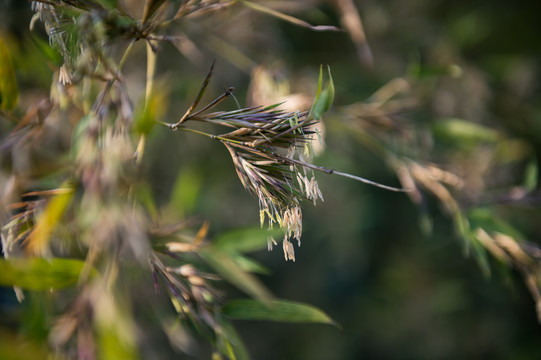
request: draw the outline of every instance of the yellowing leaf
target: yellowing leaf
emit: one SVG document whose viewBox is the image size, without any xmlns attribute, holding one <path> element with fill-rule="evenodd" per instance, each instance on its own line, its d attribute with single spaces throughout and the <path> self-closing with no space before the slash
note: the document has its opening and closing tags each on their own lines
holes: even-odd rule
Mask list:
<svg viewBox="0 0 541 360">
<path fill-rule="evenodd" d="M 81 271 L 85 266 L 85 261 L 74 259 L 54 258 L 50 259 L 36 258 L 9 258 L 0 260 L 0 286 L 14 286 L 28 290 L 42 290 L 59 289 L 74 286 L 78 283 Z"/>
<path fill-rule="evenodd" d="M 18 97 L 18 89 L 12 62 L 8 48 L 2 36 L 0 36 L 0 109 L 7 110 L 12 110 L 16 105 Z"/>
<path fill-rule="evenodd" d="M 28 243 L 28 250 L 34 254 L 41 254 L 46 248 L 49 243 L 50 237 L 54 229 L 61 219 L 74 193 L 74 189 L 70 187 L 59 189 L 58 193 L 50 199 L 45 209 L 38 219 L 35 227 L 27 239 Z"/>
</svg>

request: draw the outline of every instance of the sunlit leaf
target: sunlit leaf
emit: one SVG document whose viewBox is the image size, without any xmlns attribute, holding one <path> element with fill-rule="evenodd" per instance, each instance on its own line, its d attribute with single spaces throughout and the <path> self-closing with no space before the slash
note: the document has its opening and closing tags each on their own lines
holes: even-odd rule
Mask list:
<svg viewBox="0 0 541 360">
<path fill-rule="evenodd" d="M 29 251 L 35 254 L 39 254 L 48 246 L 51 234 L 61 219 L 65 211 L 69 204 L 74 193 L 74 189 L 68 185 L 59 189 L 60 191 L 50 199 L 43 212 L 38 219 L 35 227 L 27 239 Z"/>
<path fill-rule="evenodd" d="M 155 122 L 160 120 L 164 115 L 168 105 L 165 85 L 161 84 L 155 84 L 154 89 L 146 100 L 146 102 L 140 102 L 139 106 L 137 106 L 134 116 L 134 129 L 139 134 L 148 134 L 152 129 Z"/>
<path fill-rule="evenodd" d="M 311 111 L 312 116 L 317 120 L 321 119 L 322 115 L 329 110 L 334 100 L 335 90 L 330 68 L 328 67 L 329 82 L 326 88 L 320 92 L 321 86 L 322 71 L 320 67 L 320 74 L 318 82 L 318 92 L 316 93 L 316 97 L 312 106 Z"/>
<path fill-rule="evenodd" d="M 241 3 L 250 8 L 257 11 L 280 19 L 290 23 L 310 29 L 316 31 L 342 31 L 338 28 L 333 26 L 323 25 L 316 26 L 312 25 L 307 22 L 289 15 L 280 12 L 255 2 L 243 0 Z"/>
<path fill-rule="evenodd" d="M 137 355 L 137 351 L 133 345 L 122 341 L 116 329 L 108 327 L 104 327 L 106 328 L 101 328 L 98 332 L 99 349 L 100 353 L 102 359 L 124 359 L 128 360 L 133 359 L 139 359 L 139 356 Z"/>
<path fill-rule="evenodd" d="M 268 289 L 254 276 L 243 270 L 228 253 L 215 249 L 207 249 L 201 250 L 200 254 L 213 269 L 226 280 L 247 294 L 266 303 L 272 298 L 272 296 Z"/>
<path fill-rule="evenodd" d="M 234 319 L 251 320 L 260 320 L 284 322 L 297 323 L 318 323 L 339 326 L 336 322 L 321 310 L 313 306 L 297 302 L 282 300 L 273 300 L 266 304 L 250 299 L 240 299 L 228 302 L 222 309 L 222 313 L 226 316 Z"/>
<path fill-rule="evenodd" d="M 433 128 L 434 134 L 439 138 L 462 145 L 475 144 L 480 141 L 491 142 L 495 142 L 499 140 L 500 136 L 499 132 L 486 126 L 462 119 L 450 118 L 452 119 L 444 119 L 436 122 Z"/>
<path fill-rule="evenodd" d="M 126 310 L 126 306 L 121 307 L 115 298 L 110 293 L 99 296 L 95 309 L 96 313 L 96 329 L 100 359 L 139 359 L 135 338 L 135 329 L 131 315 Z"/>
<path fill-rule="evenodd" d="M 311 108 L 310 113 L 312 113 L 314 108 L 315 104 L 318 103 L 320 95 L 321 95 L 322 88 L 323 74 L 322 65 L 320 65 L 320 69 L 318 79 L 318 84 L 316 94 Z"/>
<path fill-rule="evenodd" d="M 5 286 L 14 286 L 29 290 L 42 290 L 59 289 L 74 286 L 78 283 L 81 271 L 85 265 L 85 261 L 74 259 L 54 258 L 50 259 L 36 258 L 10 258 L 0 260 L 0 285 Z"/>
<path fill-rule="evenodd" d="M 18 98 L 18 88 L 12 61 L 9 50 L 2 36 L 0 36 L 0 109 L 7 110 L 12 110 L 16 105 Z"/>
</svg>

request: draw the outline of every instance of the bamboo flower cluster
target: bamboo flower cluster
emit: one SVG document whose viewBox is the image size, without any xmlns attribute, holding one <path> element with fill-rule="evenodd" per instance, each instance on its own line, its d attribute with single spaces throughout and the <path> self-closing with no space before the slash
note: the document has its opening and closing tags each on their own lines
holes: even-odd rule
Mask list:
<svg viewBox="0 0 541 360">
<path fill-rule="evenodd" d="M 230 153 L 238 176 L 245 189 L 258 198 L 261 227 L 267 222 L 270 229 L 276 224 L 284 231 L 283 246 L 285 259 L 295 261 L 294 247 L 291 240 L 295 239 L 300 247 L 302 231 L 302 217 L 301 202 L 303 198 L 312 201 L 315 205 L 318 199 L 324 200 L 313 171 L 339 175 L 392 191 L 406 191 L 406 189 L 394 188 L 371 181 L 364 178 L 311 164 L 312 152 L 311 142 L 321 137 L 315 126 L 321 119 L 321 115 L 330 108 L 334 94 L 334 89 L 329 69 L 330 85 L 321 92 L 322 70 L 319 78 L 318 91 L 311 110 L 291 112 L 278 109 L 281 104 L 266 106 L 256 106 L 229 111 L 206 112 L 230 97 L 234 89 L 229 88 L 220 96 L 198 111 L 195 110 L 200 101 L 213 73 L 213 64 L 193 103 L 176 124 L 161 123 L 171 129 L 195 133 L 222 142 Z M 220 134 L 207 133 L 185 126 L 188 121 L 197 121 L 217 125 L 226 128 L 227 132 Z M 269 251 L 277 242 L 270 237 L 268 244 Z"/>
<path fill-rule="evenodd" d="M 305 198 L 314 202 L 323 198 L 312 170 L 304 168 L 305 162 L 302 152 L 309 156 L 310 150 L 310 142 L 314 140 L 315 131 L 311 129 L 317 121 L 307 111 L 288 112 L 278 109 L 280 103 L 268 107 L 258 106 L 230 111 L 224 111 L 205 114 L 201 111 L 185 117 L 183 121 L 168 127 L 177 130 L 196 132 L 182 124 L 189 119 L 220 125 L 230 130 L 220 135 L 204 134 L 209 137 L 221 141 L 229 151 L 238 176 L 244 188 L 258 198 L 261 226 L 267 223 L 270 229 L 276 224 L 284 231 L 283 247 L 286 260 L 295 260 L 294 250 L 291 240 L 296 239 L 299 247 L 302 233 L 302 219 L 301 200 Z M 269 250 L 276 241 L 269 239 Z"/>
</svg>

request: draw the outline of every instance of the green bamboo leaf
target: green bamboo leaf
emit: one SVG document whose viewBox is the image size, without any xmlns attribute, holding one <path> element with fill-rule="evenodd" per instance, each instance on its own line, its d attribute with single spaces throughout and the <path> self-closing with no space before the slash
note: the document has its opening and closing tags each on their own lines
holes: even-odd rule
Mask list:
<svg viewBox="0 0 541 360">
<path fill-rule="evenodd" d="M 198 172 L 191 168 L 183 168 L 179 172 L 172 191 L 168 208 L 173 211 L 181 217 L 191 213 L 194 209 L 197 203 L 197 200 L 201 191 L 203 182 L 202 175 Z"/>
<path fill-rule="evenodd" d="M 28 245 L 28 249 L 35 254 L 40 254 L 48 246 L 51 235 L 60 221 L 67 208 L 70 203 L 74 193 L 74 187 L 66 182 L 61 188 L 55 190 L 56 194 L 49 200 L 45 209 L 38 219 L 35 227 L 27 239 Z"/>
<path fill-rule="evenodd" d="M 97 336 L 99 347 L 98 346 L 99 354 L 101 359 L 123 359 L 127 360 L 140 358 L 137 350 L 134 344 L 124 340 L 124 334 L 119 332 L 123 329 L 119 329 L 112 327 L 99 326 L 97 331 Z"/>
<path fill-rule="evenodd" d="M 470 224 L 466 216 L 461 213 L 462 212 L 457 212 L 453 217 L 456 230 L 460 236 L 463 241 L 463 250 L 465 256 L 469 256 L 471 249 L 471 237 L 470 235 L 471 231 Z"/>
<path fill-rule="evenodd" d="M 443 119 L 435 123 L 432 129 L 434 135 L 441 139 L 461 145 L 467 145 L 472 144 L 477 145 L 478 141 L 491 142 L 495 142 L 499 141 L 501 137 L 499 132 L 488 127 L 462 119 L 452 118 L 448 119 Z"/>
<path fill-rule="evenodd" d="M 20 331 L 15 330 L 9 331 L 3 327 L 0 330 L 0 357 L 3 359 L 17 360 L 38 359 L 50 359 L 57 358 L 56 355 L 48 354 L 47 347 L 40 343 L 36 342 L 36 339 L 26 336 Z M 58 359 L 65 359 L 59 355 Z"/>
<path fill-rule="evenodd" d="M 320 69 L 318 79 L 318 85 L 316 93 L 310 112 L 310 114 L 314 114 L 313 113 L 315 106 L 318 102 L 321 94 L 322 88 L 322 82 L 323 76 L 322 65 L 320 65 Z"/>
<path fill-rule="evenodd" d="M 302 303 L 284 300 L 273 300 L 266 304 L 250 299 L 237 299 L 229 302 L 222 307 L 222 314 L 233 319 L 250 320 L 260 320 L 295 323 L 317 323 L 333 325 L 339 327 L 337 323 L 325 313 L 321 310 L 311 305 Z"/>
<path fill-rule="evenodd" d="M 12 110 L 16 105 L 18 98 L 18 88 L 12 61 L 8 48 L 3 38 L 0 35 L 0 109 L 7 110 Z"/>
<path fill-rule="evenodd" d="M 329 83 L 327 88 L 328 96 L 327 100 L 325 104 L 324 111 L 325 112 L 329 110 L 334 100 L 335 93 L 335 89 L 333 79 L 330 68 L 329 64 L 327 67 L 328 71 L 329 81 Z"/>
<path fill-rule="evenodd" d="M 282 102 L 281 102 L 264 107 L 259 111 L 269 111 L 274 109 L 284 104 L 286 102 L 284 101 Z"/>
<path fill-rule="evenodd" d="M 123 359 L 127 360 L 140 358 L 136 340 L 134 319 L 132 314 L 129 310 L 129 304 L 121 300 L 111 292 L 105 292 L 100 294 L 94 305 L 96 315 L 94 319 L 96 336 L 98 347 L 98 359 Z"/>
<path fill-rule="evenodd" d="M 30 33 L 29 38 L 28 45 L 33 47 L 32 48 L 35 59 L 37 57 L 34 53 L 38 53 L 59 67 L 62 63 L 63 59 L 59 52 L 50 45 L 49 42 L 40 37 Z M 38 60 L 41 60 L 42 58 L 40 55 Z"/>
<path fill-rule="evenodd" d="M 235 253 L 230 254 L 234 260 L 239 266 L 243 270 L 247 272 L 265 275 L 270 275 L 271 271 L 266 267 L 259 263 L 245 256 Z"/>
<path fill-rule="evenodd" d="M 135 196 L 144 207 L 150 216 L 154 219 L 159 219 L 159 212 L 153 197 L 152 191 L 149 185 L 145 183 L 141 183 L 134 186 L 134 192 Z"/>
<path fill-rule="evenodd" d="M 527 165 L 525 171 L 524 179 L 523 183 L 526 190 L 531 191 L 535 190 L 539 181 L 539 171 L 537 163 L 537 159 L 533 158 Z"/>
<path fill-rule="evenodd" d="M 498 232 L 509 236 L 515 239 L 525 239 L 525 236 L 513 226 L 509 223 L 497 216 L 491 209 L 487 208 L 476 208 L 469 212 L 468 219 L 471 224 L 471 228 L 481 228 L 489 233 L 493 233 Z"/>
<path fill-rule="evenodd" d="M 76 259 L 52 258 L 54 259 L 32 258 L 12 258 L 0 260 L 0 286 L 13 286 L 28 290 L 41 290 L 60 289 L 77 285 L 81 272 L 85 265 L 84 261 Z"/>
<path fill-rule="evenodd" d="M 245 345 L 241 338 L 233 326 L 230 322 L 222 317 L 221 316 L 218 320 L 220 326 L 217 332 L 218 337 L 217 342 L 217 346 L 221 353 L 227 357 L 232 360 L 248 360 L 250 357 L 247 350 Z"/>
<path fill-rule="evenodd" d="M 249 252 L 259 250 L 267 247 L 267 239 L 270 237 L 275 237 L 282 236 L 283 231 L 277 228 L 269 230 L 256 227 L 247 227 L 249 228 L 237 229 L 223 233 L 217 237 L 214 243 L 216 247 L 223 251 L 232 252 L 232 251 L 239 252 Z"/>
<path fill-rule="evenodd" d="M 320 77 L 318 83 L 318 92 L 316 93 L 316 97 L 312 106 L 311 111 L 312 116 L 317 120 L 320 120 L 323 114 L 329 110 L 333 102 L 335 93 L 335 89 L 332 76 L 331 74 L 330 67 L 328 67 L 329 82 L 327 86 L 324 90 L 320 92 L 321 84 L 321 68 L 320 71 Z"/>
<path fill-rule="evenodd" d="M 145 102 L 140 102 L 139 106 L 136 109 L 134 116 L 134 128 L 137 134 L 148 134 L 152 129 L 154 124 L 164 116 L 167 108 L 167 103 L 166 86 L 162 82 L 162 84 L 155 86 L 153 91 Z"/>
<path fill-rule="evenodd" d="M 230 254 L 220 250 L 208 248 L 200 251 L 201 257 L 220 275 L 226 280 L 247 294 L 266 303 L 272 298 L 272 295 L 266 287 L 254 276 L 243 270 L 235 261 Z"/>
<path fill-rule="evenodd" d="M 485 277 L 490 278 L 491 274 L 491 270 L 488 258 L 487 251 L 480 241 L 474 236 L 472 236 L 471 243 L 472 244 L 473 256 L 476 261 L 481 269 L 482 272 Z"/>
</svg>

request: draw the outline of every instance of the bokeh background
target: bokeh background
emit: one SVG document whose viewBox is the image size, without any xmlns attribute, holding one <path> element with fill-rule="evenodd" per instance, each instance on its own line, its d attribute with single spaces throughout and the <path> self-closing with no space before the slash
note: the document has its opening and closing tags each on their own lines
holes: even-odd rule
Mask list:
<svg viewBox="0 0 541 360">
<path fill-rule="evenodd" d="M 170 91 L 168 114 L 172 123 L 189 106 L 214 58 L 217 64 L 207 98 L 219 95 L 226 86 L 234 86 L 236 99 L 243 105 L 257 100 L 276 101 L 291 93 L 290 103 L 309 108 L 316 88 L 320 64 L 330 64 L 336 90 L 334 108 L 325 118 L 325 150 L 314 159 L 316 164 L 346 171 L 386 184 L 400 186 L 397 176 L 366 135 L 382 140 L 387 153 L 405 154 L 420 161 L 434 162 L 458 173 L 467 183 L 459 197 L 464 208 L 479 203 L 481 195 L 519 186 L 528 166 L 536 167 L 541 156 L 541 60 L 539 2 L 533 1 L 364 0 L 355 2 L 368 43 L 356 44 L 348 32 L 316 32 L 240 7 L 190 21 L 181 26 L 188 39 L 179 47 L 168 44 L 160 45 L 158 77 Z M 327 312 L 342 327 L 237 321 L 237 325 L 254 359 L 441 359 L 464 358 L 521 359 L 541 358 L 541 329 L 536 316 L 535 305 L 518 272 L 490 259 L 491 276 L 487 276 L 472 256 L 465 256 L 463 245 L 452 219 L 438 200 L 428 195 L 422 207 L 413 203 L 407 195 L 378 189 L 340 177 L 316 173 L 325 202 L 303 204 L 304 218 L 302 245 L 296 252 L 296 262 L 285 262 L 280 248 L 251 254 L 271 272 L 261 278 L 277 297 L 313 304 Z M 225 230 L 259 224 L 257 200 L 243 190 L 228 155 L 220 144 L 157 127 L 150 136 L 143 166 L 159 204 L 167 205 L 177 195 L 175 216 L 195 216 L 210 222 L 210 237 Z M 21 93 L 20 105 L 23 109 L 49 90 L 53 71 L 26 33 L 32 15 L 28 1 L 7 1 L 0 5 L 0 30 L 9 37 Z M 313 24 L 342 26 L 339 2 L 309 0 L 296 2 L 267 1 L 268 5 Z M 465 132 L 463 138 L 446 133 L 447 119 L 461 119 L 495 131 L 506 139 L 518 139 L 525 156 L 508 154 L 517 161 L 497 162 L 503 148 Z M 539 200 L 500 208 L 500 214 L 537 244 L 541 234 Z M 1 324 L 15 328 L 39 311 L 28 304 L 18 305 L 9 289 L 1 291 Z M 133 100 L 140 99 L 144 89 L 144 50 L 142 46 L 125 65 Z M 398 97 L 381 116 L 355 116 L 377 91 L 384 86 Z M 167 349 L 157 350 L 167 339 L 158 334 L 142 343 L 144 354 L 157 354 L 162 358 L 184 357 Z M 136 14 L 142 6 L 133 0 L 125 6 Z M 152 311 L 141 307 L 139 317 L 147 319 Z M 236 108 L 234 100 L 221 107 Z M 209 357 L 204 350 L 194 357 Z"/>
</svg>

